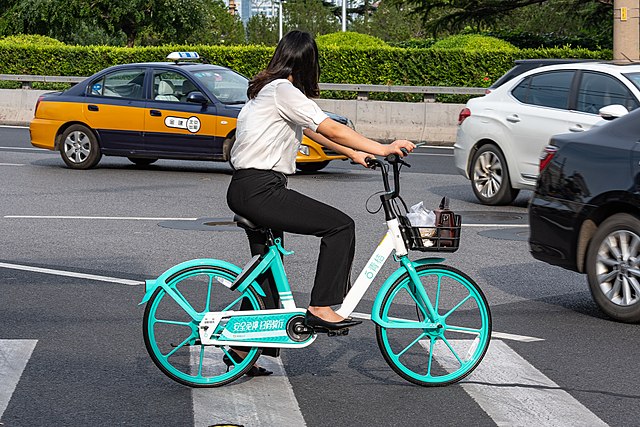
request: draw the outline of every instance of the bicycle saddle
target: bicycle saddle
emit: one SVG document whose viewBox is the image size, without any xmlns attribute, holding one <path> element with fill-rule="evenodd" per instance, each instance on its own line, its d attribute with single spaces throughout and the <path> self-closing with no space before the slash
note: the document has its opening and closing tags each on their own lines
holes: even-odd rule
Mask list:
<svg viewBox="0 0 640 427">
<path fill-rule="evenodd" d="M 267 230 L 267 228 L 255 224 L 248 219 L 236 214 L 235 214 L 232 220 L 238 224 L 236 225 L 244 229 L 252 231 L 263 231 L 263 232 Z"/>
</svg>

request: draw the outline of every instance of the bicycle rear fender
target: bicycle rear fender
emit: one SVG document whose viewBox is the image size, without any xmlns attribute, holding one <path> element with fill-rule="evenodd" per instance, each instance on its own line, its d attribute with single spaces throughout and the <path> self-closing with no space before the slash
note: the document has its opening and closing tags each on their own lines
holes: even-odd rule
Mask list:
<svg viewBox="0 0 640 427">
<path fill-rule="evenodd" d="M 204 267 L 209 266 L 223 268 L 228 270 L 238 275 L 241 273 L 242 269 L 235 265 L 225 261 L 214 259 L 193 259 L 176 265 L 170 268 L 163 273 L 156 279 L 145 281 L 145 293 L 142 300 L 139 305 L 146 303 L 151 297 L 157 288 L 164 288 L 167 293 L 171 295 L 173 294 L 171 287 L 167 283 L 172 276 L 181 271 L 193 268 Z M 260 296 L 264 297 L 266 295 L 260 285 L 253 281 L 251 285 Z M 231 287 L 232 282 L 229 282 L 228 287 Z"/>
<path fill-rule="evenodd" d="M 391 274 L 383 284 L 378 292 L 372 308 L 371 320 L 379 325 L 384 323 L 379 315 L 384 296 L 395 282 L 403 275 L 407 273 L 407 267 L 402 266 Z M 436 264 L 441 264 L 445 260 L 444 258 L 429 257 L 408 262 L 414 269 L 421 265 Z"/>
</svg>

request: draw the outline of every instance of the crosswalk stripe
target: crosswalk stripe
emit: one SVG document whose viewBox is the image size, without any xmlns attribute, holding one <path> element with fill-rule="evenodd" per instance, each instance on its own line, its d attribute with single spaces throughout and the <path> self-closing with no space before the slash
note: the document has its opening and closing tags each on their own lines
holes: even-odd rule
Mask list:
<svg viewBox="0 0 640 427">
<path fill-rule="evenodd" d="M 591 427 L 608 426 L 604 422 L 573 397 L 500 340 L 492 340 L 483 361 L 468 377 L 460 382 L 463 388 L 493 420 L 499 426 L 587 426 Z M 452 367 L 456 360 L 447 356 L 452 354 L 446 351 L 433 353 L 437 361 L 447 369 Z M 450 341 L 454 347 L 468 348 L 462 342 Z M 428 341 L 420 343 L 428 348 Z"/>
<path fill-rule="evenodd" d="M 275 373 L 267 377 L 244 377 L 230 384 L 217 388 L 192 388 L 194 427 L 206 427 L 217 424 L 223 424 L 251 426 L 295 426 L 304 427 L 306 424 L 280 358 L 261 357 L 258 364 Z M 193 357 L 197 358 L 197 349 L 194 345 L 191 349 Z"/>
<path fill-rule="evenodd" d="M 14 340 L 0 339 L 0 420 L 7 407 L 14 391 L 18 383 L 36 345 L 37 340 Z"/>
</svg>

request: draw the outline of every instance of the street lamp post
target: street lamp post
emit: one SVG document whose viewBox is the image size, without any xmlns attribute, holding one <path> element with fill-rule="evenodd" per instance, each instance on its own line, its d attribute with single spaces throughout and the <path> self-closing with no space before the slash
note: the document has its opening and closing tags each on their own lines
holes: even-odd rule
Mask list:
<svg viewBox="0 0 640 427">
<path fill-rule="evenodd" d="M 342 0 L 342 32 L 346 32 L 346 20 L 347 0 Z"/>
<path fill-rule="evenodd" d="M 283 9 L 282 5 L 283 1 L 279 1 L 279 40 L 281 40 L 283 36 L 283 18 L 282 13 L 283 15 Z"/>
</svg>

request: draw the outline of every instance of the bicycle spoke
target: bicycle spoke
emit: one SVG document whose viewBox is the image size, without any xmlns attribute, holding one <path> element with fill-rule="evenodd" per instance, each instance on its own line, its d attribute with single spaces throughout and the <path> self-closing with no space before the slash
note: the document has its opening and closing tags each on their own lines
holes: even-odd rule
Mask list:
<svg viewBox="0 0 640 427">
<path fill-rule="evenodd" d="M 473 296 L 470 294 L 466 297 L 460 302 L 450 310 L 443 316 L 444 319 L 448 318 L 451 314 L 461 306 L 468 300 Z"/>
<path fill-rule="evenodd" d="M 447 346 L 450 350 L 451 352 L 458 361 L 460 364 L 461 367 L 463 365 L 463 361 L 460 358 L 456 352 L 450 344 L 446 338 L 447 337 L 442 337 L 442 340 Z"/>
<path fill-rule="evenodd" d="M 211 295 L 213 280 L 214 275 L 210 275 L 209 278 L 208 284 L 207 297 L 205 307 L 205 313 L 210 311 L 210 307 Z"/>
<path fill-rule="evenodd" d="M 240 301 L 244 298 L 244 295 L 240 295 L 240 297 L 239 297 L 231 303 L 228 306 L 221 310 L 222 311 L 226 311 L 230 309 Z"/>
<path fill-rule="evenodd" d="M 187 322 L 175 321 L 171 320 L 155 319 L 156 324 L 157 323 L 168 324 L 184 326 L 191 326 L 191 323 Z"/>
<path fill-rule="evenodd" d="M 183 342 L 178 345 L 171 351 L 166 355 L 165 356 L 164 355 L 165 359 L 169 359 L 172 355 L 187 344 L 192 338 L 193 337 L 189 336 Z"/>
<path fill-rule="evenodd" d="M 198 372 L 197 375 L 200 378 L 202 378 L 202 374 L 203 362 L 204 356 L 205 346 L 201 346 L 199 358 Z"/>
<path fill-rule="evenodd" d="M 424 336 L 429 335 L 426 333 L 422 333 L 421 335 L 412 342 L 404 349 L 399 353 L 395 355 L 399 358 L 414 345 L 420 341 Z"/>
<path fill-rule="evenodd" d="M 188 307 L 193 313 L 198 313 L 185 297 L 182 294 L 177 288 L 175 286 L 173 290 L 177 295 Z M 192 317 L 193 320 L 199 320 L 197 319 Z M 188 314 L 189 314 L 188 310 L 187 313 Z"/>
<path fill-rule="evenodd" d="M 431 370 L 433 359 L 433 351 L 437 338 L 435 337 L 430 337 L 430 344 L 428 360 L 428 366 L 426 375 L 429 377 L 431 376 Z"/>
<path fill-rule="evenodd" d="M 473 334 L 478 335 L 480 335 L 482 331 L 479 329 L 457 326 L 447 325 L 445 330 L 450 331 L 448 330 L 454 331 Z"/>
</svg>

